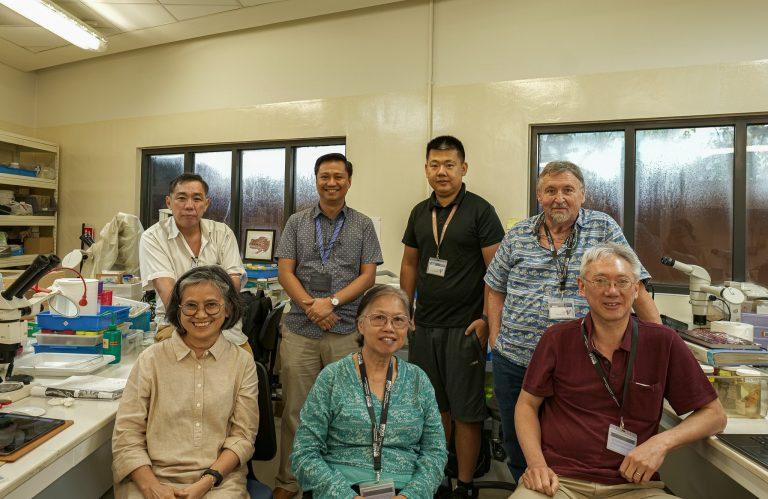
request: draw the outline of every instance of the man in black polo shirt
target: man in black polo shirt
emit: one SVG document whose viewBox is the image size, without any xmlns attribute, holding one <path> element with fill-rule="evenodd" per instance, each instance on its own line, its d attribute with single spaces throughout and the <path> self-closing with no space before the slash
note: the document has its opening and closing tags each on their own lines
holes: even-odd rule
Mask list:
<svg viewBox="0 0 768 499">
<path fill-rule="evenodd" d="M 458 484 L 451 497 L 477 497 L 472 481 L 480 448 L 482 424 L 486 416 L 484 394 L 486 344 L 488 336 L 488 325 L 484 310 L 484 275 L 505 233 L 493 207 L 482 198 L 468 191 L 462 180 L 468 168 L 462 143 L 454 137 L 441 135 L 427 144 L 426 177 L 433 190 L 431 197 L 413 207 L 402 242 L 405 246 L 401 265 L 400 286 L 412 299 L 416 293 L 415 331 L 409 336 L 409 359 L 427 373 L 434 387 L 447 438 L 450 439 L 451 419 L 455 421 L 455 443 L 458 466 Z"/>
</svg>

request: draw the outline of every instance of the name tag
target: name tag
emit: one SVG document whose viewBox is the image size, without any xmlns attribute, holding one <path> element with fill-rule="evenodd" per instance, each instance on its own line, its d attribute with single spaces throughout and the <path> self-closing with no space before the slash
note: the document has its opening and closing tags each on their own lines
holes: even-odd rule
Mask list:
<svg viewBox="0 0 768 499">
<path fill-rule="evenodd" d="M 608 431 L 607 449 L 625 456 L 637 446 L 637 435 L 627 429 L 623 429 L 618 426 L 611 424 Z"/>
<path fill-rule="evenodd" d="M 310 275 L 309 290 L 318 293 L 331 293 L 331 276 L 329 273 L 321 272 L 316 272 Z"/>
<path fill-rule="evenodd" d="M 440 277 L 444 277 L 446 271 L 447 265 L 447 260 L 440 259 L 438 258 L 430 257 L 428 262 L 427 269 L 427 274 L 436 276 Z"/>
<path fill-rule="evenodd" d="M 549 319 L 554 320 L 567 320 L 576 318 L 574 304 L 572 300 L 553 297 L 548 297 L 547 302 L 549 315 Z"/>
<path fill-rule="evenodd" d="M 389 480 L 382 480 L 384 481 L 363 483 L 359 485 L 360 495 L 363 497 L 374 499 L 388 499 L 394 497 L 396 492 L 395 491 L 394 482 Z"/>
</svg>

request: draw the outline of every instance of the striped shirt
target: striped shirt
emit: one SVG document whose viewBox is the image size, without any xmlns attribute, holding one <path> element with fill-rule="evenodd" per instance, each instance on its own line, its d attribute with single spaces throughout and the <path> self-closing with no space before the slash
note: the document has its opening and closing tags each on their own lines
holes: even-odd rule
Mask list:
<svg viewBox="0 0 768 499">
<path fill-rule="evenodd" d="M 547 297 L 560 297 L 558 266 L 549 248 L 544 248 L 539 244 L 538 231 L 543 215 L 536 215 L 518 223 L 506 234 L 487 271 L 484 281 L 495 291 L 506 294 L 502 315 L 500 333 L 495 346 L 496 351 L 512 362 L 521 366 L 527 366 L 544 331 L 559 320 L 549 318 Z M 576 221 L 576 243 L 568 266 L 566 285 L 561 297 L 573 301 L 576 317 L 585 316 L 589 310 L 586 300 L 578 294 L 577 277 L 584 252 L 589 248 L 604 242 L 612 242 L 628 246 L 627 241 L 617 223 L 606 213 L 581 208 Z M 641 280 L 649 279 L 650 275 L 645 268 L 641 268 Z M 559 260 L 564 261 L 565 244 L 558 250 Z"/>
</svg>

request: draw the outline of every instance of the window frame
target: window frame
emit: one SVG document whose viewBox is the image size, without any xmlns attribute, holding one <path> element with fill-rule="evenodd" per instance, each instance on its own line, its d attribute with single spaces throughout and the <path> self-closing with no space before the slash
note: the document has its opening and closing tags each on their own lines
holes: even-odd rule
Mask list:
<svg viewBox="0 0 768 499">
<path fill-rule="evenodd" d="M 283 228 L 289 216 L 294 213 L 295 204 L 294 195 L 295 165 L 296 149 L 303 147 L 342 145 L 347 146 L 345 136 L 319 138 L 271 141 L 260 141 L 180 146 L 141 148 L 141 182 L 140 221 L 145 228 L 150 225 L 151 215 L 150 211 L 152 178 L 153 173 L 150 164 L 150 156 L 161 155 L 184 154 L 184 173 L 194 173 L 194 155 L 198 153 L 221 152 L 230 151 L 232 160 L 231 173 L 231 196 L 232 200 L 231 219 L 231 227 L 236 227 L 235 235 L 240 246 L 241 240 L 240 228 L 242 204 L 241 187 L 241 152 L 250 150 L 271 149 L 285 149 L 285 168 L 284 213 Z"/>
<path fill-rule="evenodd" d="M 529 217 L 539 212 L 536 197 L 536 185 L 538 174 L 539 135 L 546 134 L 615 131 L 624 131 L 624 209 L 623 232 L 630 245 L 634 247 L 636 203 L 636 131 L 643 130 L 724 126 L 732 126 L 734 130 L 732 233 L 732 280 L 744 282 L 746 277 L 747 225 L 747 127 L 755 125 L 768 125 L 768 113 L 737 114 L 647 119 L 556 124 L 533 124 L 529 126 Z M 688 285 L 654 284 L 655 291 L 666 293 L 686 294 L 690 291 Z"/>
</svg>

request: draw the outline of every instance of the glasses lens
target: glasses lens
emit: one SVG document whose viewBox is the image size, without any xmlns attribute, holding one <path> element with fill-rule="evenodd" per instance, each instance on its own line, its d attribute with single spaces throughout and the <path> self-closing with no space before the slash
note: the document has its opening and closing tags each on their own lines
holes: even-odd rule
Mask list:
<svg viewBox="0 0 768 499">
<path fill-rule="evenodd" d="M 216 315 L 220 312 L 221 308 L 221 304 L 216 302 L 205 303 L 205 312 L 210 315 Z"/>
<path fill-rule="evenodd" d="M 377 327 L 381 327 L 385 325 L 387 321 L 387 316 L 380 314 L 371 314 L 373 315 L 369 315 L 369 320 L 371 325 Z"/>
<path fill-rule="evenodd" d="M 198 309 L 197 305 L 189 303 L 190 304 L 186 304 L 182 305 L 181 310 L 184 315 L 189 316 L 194 316 L 196 313 Z"/>
</svg>

